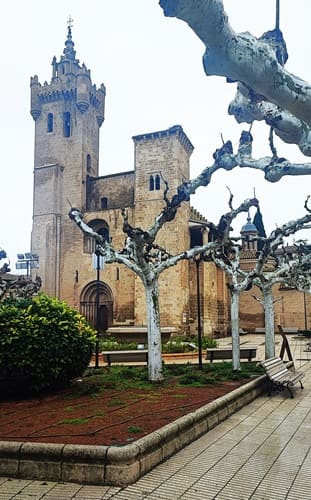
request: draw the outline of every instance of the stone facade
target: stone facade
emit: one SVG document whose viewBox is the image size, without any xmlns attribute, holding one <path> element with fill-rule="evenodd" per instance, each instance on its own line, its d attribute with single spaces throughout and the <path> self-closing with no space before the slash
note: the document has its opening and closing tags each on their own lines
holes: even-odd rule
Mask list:
<svg viewBox="0 0 311 500">
<path fill-rule="evenodd" d="M 41 86 L 36 75 L 31 80 L 31 113 L 35 121 L 34 210 L 33 214 L 32 251 L 39 255 L 43 291 L 51 295 L 59 297 L 85 314 L 91 322 L 95 322 L 95 301 L 98 285 L 100 301 L 99 311 L 101 329 L 114 325 L 146 325 L 145 293 L 140 279 L 123 265 L 111 264 L 98 272 L 92 265 L 94 242 L 83 235 L 68 216 L 70 205 L 80 207 L 84 212 L 86 221 L 104 236 L 111 237 L 115 248 L 122 249 L 125 239 L 121 209 L 126 208 L 130 224 L 147 229 L 164 206 L 163 195 L 166 181 L 169 187 L 169 195 L 174 194 L 176 187 L 189 178 L 189 159 L 194 148 L 180 125 L 166 130 L 134 136 L 134 170 L 99 177 L 99 130 L 104 120 L 105 94 L 104 84 L 98 89 L 92 83 L 89 70 L 77 60 L 70 28 L 60 61 L 52 60 L 52 81 Z M 197 269 L 193 262 L 183 261 L 162 273 L 159 280 L 161 325 L 175 327 L 178 331 L 195 333 L 197 328 Z M 199 274 L 203 333 L 209 335 L 220 330 L 226 332 L 228 328 L 228 296 L 223 274 L 211 264 L 202 262 L 198 270 Z M 206 231 L 203 219 L 187 203 L 183 203 L 175 219 L 160 231 L 156 242 L 174 255 L 190 247 L 193 243 L 191 233 Z"/>
<path fill-rule="evenodd" d="M 99 177 L 99 131 L 104 120 L 105 98 L 105 86 L 96 87 L 91 80 L 90 70 L 76 58 L 70 27 L 62 54 L 58 62 L 54 56 L 52 63 L 52 77 L 50 83 L 40 84 L 36 75 L 31 80 L 31 114 L 35 122 L 34 183 L 32 251 L 39 255 L 42 289 L 48 294 L 61 298 L 84 314 L 94 324 L 96 315 L 96 294 L 99 293 L 99 316 L 101 329 L 114 325 L 146 325 L 146 314 L 144 289 L 138 277 L 124 266 L 112 264 L 97 272 L 94 260 L 94 242 L 85 236 L 68 217 L 70 205 L 82 208 L 87 222 L 104 236 L 112 239 L 115 248 L 122 249 L 125 239 L 121 209 L 126 208 L 130 224 L 145 229 L 150 225 L 163 207 L 164 179 L 170 187 L 169 195 L 174 193 L 178 185 L 189 178 L 189 161 L 193 147 L 180 125 L 166 130 L 134 136 L 134 170 Z M 197 333 L 197 297 L 199 288 L 201 307 L 202 329 L 204 335 L 226 334 L 230 332 L 229 307 L 229 295 L 226 275 L 211 263 L 183 261 L 162 273 L 159 280 L 161 325 L 175 327 L 180 332 Z M 184 201 L 174 221 L 165 225 L 158 235 L 157 243 L 173 255 L 207 240 L 208 233 L 202 217 Z M 276 304 L 276 323 L 303 328 L 306 309 L 307 323 L 311 324 L 311 304 L 308 296 L 305 305 L 303 294 L 295 291 L 278 291 L 276 286 L 276 296 L 283 295 L 284 299 Z M 253 291 L 241 293 L 241 327 L 250 331 L 264 325 L 262 306 L 252 298 Z"/>
</svg>

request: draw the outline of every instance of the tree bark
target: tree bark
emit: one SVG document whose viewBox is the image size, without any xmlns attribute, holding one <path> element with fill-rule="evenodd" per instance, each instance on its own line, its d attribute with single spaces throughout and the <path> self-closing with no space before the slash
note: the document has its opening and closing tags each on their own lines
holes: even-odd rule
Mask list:
<svg viewBox="0 0 311 500">
<path fill-rule="evenodd" d="M 224 9 L 223 0 L 161 0 L 160 4 L 166 16 L 176 17 L 186 22 L 203 42 L 207 48 L 203 58 L 204 69 L 207 75 L 215 75 L 227 77 L 231 81 L 242 82 L 255 95 L 256 99 L 269 102 L 288 112 L 286 116 L 286 142 L 298 143 L 306 156 L 311 154 L 311 85 L 286 70 L 283 65 L 283 61 L 279 61 L 272 44 L 268 44 L 266 40 L 260 40 L 248 33 L 237 34 L 231 27 Z M 296 138 L 297 129 L 304 136 L 302 141 Z M 236 117 L 241 117 L 239 108 L 241 104 L 236 109 Z M 277 130 L 280 126 L 275 119 L 273 125 Z M 282 134 L 284 134 L 283 126 L 281 126 Z"/>
<path fill-rule="evenodd" d="M 262 289 L 263 297 L 263 301 L 265 317 L 265 359 L 267 359 L 275 356 L 275 346 L 274 323 L 274 302 L 272 292 L 272 287 L 269 286 Z"/>
<path fill-rule="evenodd" d="M 233 370 L 240 370 L 240 349 L 239 326 L 239 296 L 240 292 L 232 288 L 231 295 L 231 317 L 232 339 L 232 356 Z"/>
<path fill-rule="evenodd" d="M 158 285 L 158 281 L 155 277 L 151 282 L 145 285 L 147 316 L 148 338 L 148 379 L 153 382 L 160 382 L 163 380 L 162 363 L 162 358 L 160 320 L 159 298 Z"/>
</svg>

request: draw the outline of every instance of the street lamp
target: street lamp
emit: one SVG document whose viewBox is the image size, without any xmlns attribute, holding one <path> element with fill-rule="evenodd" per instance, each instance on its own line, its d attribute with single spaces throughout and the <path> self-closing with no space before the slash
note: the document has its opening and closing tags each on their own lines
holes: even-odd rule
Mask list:
<svg viewBox="0 0 311 500">
<path fill-rule="evenodd" d="M 20 254 L 22 253 L 17 254 L 17 258 L 18 260 L 16 264 L 16 269 L 20 270 L 22 269 L 26 269 L 26 274 L 28 278 L 30 274 L 30 269 L 38 269 L 39 267 L 39 257 L 37 254 L 29 252 L 24 253 L 26 254 Z"/>
<path fill-rule="evenodd" d="M 95 308 L 96 306 L 95 323 L 97 332 L 97 336 L 95 346 L 95 368 L 99 368 L 99 344 L 100 322 L 100 270 L 104 268 L 104 263 L 103 258 L 101 254 L 99 245 L 96 245 L 95 254 L 93 254 L 93 266 L 96 271 L 96 289 Z"/>
<path fill-rule="evenodd" d="M 308 330 L 307 315 L 307 310 L 306 297 L 306 293 L 304 290 L 303 294 L 304 308 L 304 326 L 306 332 Z"/>
</svg>

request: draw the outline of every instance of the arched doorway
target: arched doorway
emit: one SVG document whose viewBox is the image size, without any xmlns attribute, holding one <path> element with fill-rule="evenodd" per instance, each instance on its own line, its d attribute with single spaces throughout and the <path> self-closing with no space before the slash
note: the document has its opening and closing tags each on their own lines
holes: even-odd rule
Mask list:
<svg viewBox="0 0 311 500">
<path fill-rule="evenodd" d="M 97 281 L 91 281 L 82 291 L 80 301 L 80 311 L 86 318 L 89 323 L 101 333 L 107 330 L 113 324 L 113 295 L 109 286 L 105 283 L 100 281 L 97 285 Z M 97 301 L 97 295 L 98 297 L 98 304 Z"/>
</svg>

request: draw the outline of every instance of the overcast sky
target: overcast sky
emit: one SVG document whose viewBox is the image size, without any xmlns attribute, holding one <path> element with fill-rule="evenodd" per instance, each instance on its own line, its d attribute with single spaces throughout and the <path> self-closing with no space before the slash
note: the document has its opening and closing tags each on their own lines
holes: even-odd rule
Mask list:
<svg viewBox="0 0 311 500">
<path fill-rule="evenodd" d="M 17 0 L 2 4 L 1 43 L 1 103 L 0 126 L 1 147 L 0 246 L 7 251 L 14 267 L 17 252 L 29 251 L 32 213 L 34 123 L 30 113 L 30 77 L 37 74 L 41 83 L 50 82 L 52 74 L 51 62 L 54 55 L 59 59 L 67 36 L 67 20 L 70 14 L 74 21 L 72 31 L 77 58 L 91 70 L 92 81 L 98 86 L 103 82 L 107 89 L 105 121 L 101 128 L 100 157 L 100 175 L 134 169 L 133 135 L 166 129 L 175 124 L 181 125 L 195 148 L 191 158 L 191 175 L 195 176 L 206 166 L 212 164 L 212 154 L 221 144 L 221 134 L 236 145 L 242 128 L 227 112 L 228 105 L 235 93 L 235 84 L 227 84 L 223 78 L 205 76 L 202 65 L 203 44 L 184 22 L 171 18 L 165 18 L 157 0 L 66 0 L 54 0 L 52 4 L 43 0 Z M 311 176 L 284 178 L 276 184 L 267 183 L 260 172 L 238 168 L 231 172 L 217 172 L 209 187 L 200 189 L 191 204 L 214 223 L 227 208 L 228 193 L 226 185 L 233 191 L 236 204 L 253 195 L 253 187 L 260 201 L 266 229 L 270 230 L 293 218 L 304 215 L 303 202 L 310 192 Z M 281 28 L 285 37 L 289 54 L 287 69 L 311 83 L 310 39 L 311 0 L 281 0 Z M 232 26 L 237 32 L 248 31 L 257 36 L 275 26 L 275 0 L 223 0 Z M 257 123 L 252 130 L 255 140 L 255 156 L 269 155 L 268 140 L 269 129 Z M 296 147 L 276 142 L 279 154 L 293 161 L 306 161 Z"/>
</svg>

